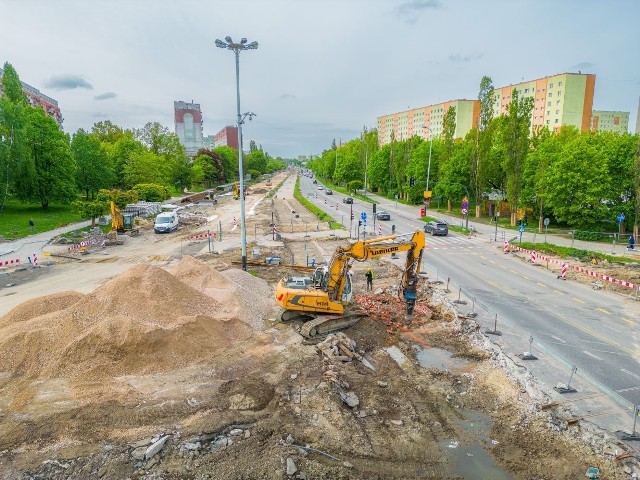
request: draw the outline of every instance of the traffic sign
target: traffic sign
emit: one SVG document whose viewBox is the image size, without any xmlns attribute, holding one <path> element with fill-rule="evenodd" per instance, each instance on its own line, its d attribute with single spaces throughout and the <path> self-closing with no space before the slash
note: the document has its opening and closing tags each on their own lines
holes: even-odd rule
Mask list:
<svg viewBox="0 0 640 480">
<path fill-rule="evenodd" d="M 522 233 L 526 230 L 525 229 L 524 225 L 521 225 L 518 229 L 519 232 Z"/>
<path fill-rule="evenodd" d="M 624 213 L 620 213 L 617 217 L 617 221 L 618 223 L 622 223 L 624 221 L 625 217 Z"/>
<path fill-rule="evenodd" d="M 462 201 L 462 205 L 461 205 L 463 210 L 467 210 L 469 205 L 468 200 L 469 199 L 465 196 Z"/>
<path fill-rule="evenodd" d="M 550 221 L 551 220 L 547 217 L 548 218 L 545 218 L 543 222 L 545 227 L 549 225 Z"/>
<path fill-rule="evenodd" d="M 466 215 L 468 213 L 468 209 L 466 208 L 462 208 L 461 211 L 463 215 Z"/>
<path fill-rule="evenodd" d="M 432 196 L 432 191 L 424 191 L 423 193 L 423 197 L 426 198 L 431 198 Z"/>
<path fill-rule="evenodd" d="M 363 221 L 366 221 L 367 217 L 367 216 L 366 212 L 362 211 L 360 216 Z"/>
</svg>

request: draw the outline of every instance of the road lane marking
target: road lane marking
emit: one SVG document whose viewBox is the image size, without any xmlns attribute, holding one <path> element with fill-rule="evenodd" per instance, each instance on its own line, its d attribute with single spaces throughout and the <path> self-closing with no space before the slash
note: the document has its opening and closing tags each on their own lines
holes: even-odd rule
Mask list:
<svg viewBox="0 0 640 480">
<path fill-rule="evenodd" d="M 607 314 L 611 315 L 612 313 L 607 310 L 603 308 L 597 307 L 596 310 L 597 310 L 606 314 Z"/>
<path fill-rule="evenodd" d="M 500 268 L 506 269 L 507 267 L 503 265 L 499 265 Z"/>
<path fill-rule="evenodd" d="M 633 321 L 629 319 L 623 317 L 622 320 L 628 323 L 633 326 L 635 326 L 636 322 Z"/>
<path fill-rule="evenodd" d="M 537 284 L 543 287 L 548 288 L 547 285 L 544 284 L 539 282 L 536 282 Z"/>
<path fill-rule="evenodd" d="M 583 351 L 583 353 L 595 359 L 602 361 L 602 358 L 599 357 L 587 351 Z"/>
<path fill-rule="evenodd" d="M 618 333 L 621 333 L 621 331 L 606 324 L 602 324 L 602 326 L 603 326 Z"/>
<path fill-rule="evenodd" d="M 585 304 L 585 302 L 581 300 L 574 297 L 571 297 L 572 299 L 573 300 L 580 303 Z"/>
<path fill-rule="evenodd" d="M 637 387 L 633 387 L 622 389 L 616 390 L 616 392 L 621 393 L 628 392 L 633 390 L 637 390 L 640 389 L 640 386 L 635 386 Z"/>
<path fill-rule="evenodd" d="M 517 275 L 521 274 L 519 272 L 512 270 L 509 271 L 512 273 Z"/>
<path fill-rule="evenodd" d="M 552 339 L 553 338 L 564 344 L 568 343 L 565 341 L 567 340 L 565 340 L 554 335 L 552 335 Z"/>
<path fill-rule="evenodd" d="M 521 277 L 527 280 L 530 280 L 530 278 L 524 275 Z"/>
<path fill-rule="evenodd" d="M 485 255 L 480 255 L 480 257 L 486 260 L 488 258 L 484 256 Z"/>
<path fill-rule="evenodd" d="M 558 290 L 554 290 L 554 293 L 556 293 L 560 295 L 565 295 L 565 292 L 560 291 Z"/>
<path fill-rule="evenodd" d="M 634 373 L 623 368 L 622 367 L 621 371 L 630 375 L 640 380 L 640 375 L 638 375 Z"/>
</svg>

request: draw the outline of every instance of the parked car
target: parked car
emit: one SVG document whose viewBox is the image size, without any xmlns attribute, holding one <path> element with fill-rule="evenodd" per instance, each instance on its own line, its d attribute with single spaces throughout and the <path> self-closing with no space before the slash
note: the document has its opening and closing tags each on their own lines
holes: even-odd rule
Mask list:
<svg viewBox="0 0 640 480">
<path fill-rule="evenodd" d="M 432 221 L 425 224 L 424 229 L 425 233 L 429 233 L 433 236 L 441 235 L 442 236 L 448 236 L 448 224 L 443 222 L 438 222 Z"/>
<path fill-rule="evenodd" d="M 328 195 L 332 195 L 333 193 L 331 189 L 326 189 L 325 192 Z"/>
<path fill-rule="evenodd" d="M 377 211 L 376 218 L 379 220 L 383 220 L 387 221 L 390 220 L 390 215 L 388 212 L 384 211 L 379 211 L 378 213 Z"/>
<path fill-rule="evenodd" d="M 319 191 L 323 190 L 323 189 L 322 185 L 318 185 L 318 190 L 321 190 Z"/>
<path fill-rule="evenodd" d="M 351 197 L 344 197 L 342 200 L 343 203 L 349 204 L 353 204 L 353 198 Z"/>
</svg>

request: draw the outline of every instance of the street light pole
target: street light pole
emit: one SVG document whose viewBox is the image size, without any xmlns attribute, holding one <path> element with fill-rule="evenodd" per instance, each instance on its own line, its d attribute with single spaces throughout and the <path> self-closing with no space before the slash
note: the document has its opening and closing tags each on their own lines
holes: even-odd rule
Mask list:
<svg viewBox="0 0 640 480">
<path fill-rule="evenodd" d="M 241 230 L 242 269 L 246 271 L 247 260 L 246 247 L 245 203 L 245 198 L 243 164 L 242 139 L 242 122 L 240 106 L 239 69 L 239 54 L 241 50 L 258 49 L 258 43 L 254 41 L 248 44 L 246 38 L 242 38 L 240 43 L 234 43 L 230 36 L 226 36 L 224 42 L 218 39 L 214 40 L 217 47 L 231 50 L 235 53 L 236 67 L 237 112 L 238 138 L 239 160 L 239 174 L 240 204 Z"/>
</svg>

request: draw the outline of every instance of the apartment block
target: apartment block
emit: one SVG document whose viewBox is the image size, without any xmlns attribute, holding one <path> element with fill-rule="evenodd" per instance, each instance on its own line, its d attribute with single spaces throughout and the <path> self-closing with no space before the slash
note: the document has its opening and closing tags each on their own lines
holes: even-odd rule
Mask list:
<svg viewBox="0 0 640 480">
<path fill-rule="evenodd" d="M 463 138 L 467 132 L 478 125 L 479 115 L 479 101 L 460 99 L 377 117 L 378 137 L 381 146 L 391 142 L 392 137 L 398 140 L 405 140 L 414 136 L 418 136 L 426 140 L 432 137 L 439 137 L 442 133 L 444 116 L 450 107 L 455 107 L 456 115 L 455 119 L 456 123 L 455 138 Z"/>
<path fill-rule="evenodd" d="M 216 147 L 221 146 L 228 146 L 232 148 L 238 149 L 238 128 L 234 126 L 227 126 L 214 135 L 214 141 Z"/>
<path fill-rule="evenodd" d="M 36 106 L 43 108 L 47 115 L 55 119 L 59 126 L 62 127 L 63 119 L 60 109 L 56 100 L 44 94 L 34 87 L 26 83 L 21 81 L 22 89 L 26 96 L 31 106 L 35 107 Z M 0 97 L 3 93 L 1 80 L 3 75 L 3 71 L 0 67 Z"/>
<path fill-rule="evenodd" d="M 532 129 L 545 126 L 552 131 L 558 131 L 562 125 L 572 125 L 582 131 L 587 131 L 591 129 L 591 119 L 596 76 L 592 74 L 583 74 L 565 73 L 493 89 L 495 93 L 494 116 L 502 115 L 507 113 L 507 107 L 511 101 L 513 89 L 517 89 L 520 97 L 532 97 L 534 101 L 531 123 Z"/>
<path fill-rule="evenodd" d="M 607 132 L 626 133 L 628 130 L 630 112 L 612 111 L 592 111 L 591 129 L 592 131 L 603 132 Z"/>
<path fill-rule="evenodd" d="M 199 149 L 203 147 L 203 119 L 199 104 L 180 101 L 174 101 L 174 112 L 175 130 L 180 142 L 185 148 L 187 155 L 194 156 Z"/>
</svg>

